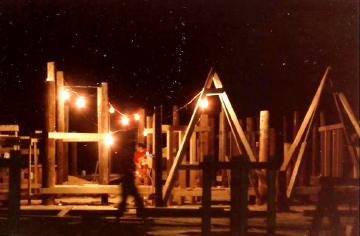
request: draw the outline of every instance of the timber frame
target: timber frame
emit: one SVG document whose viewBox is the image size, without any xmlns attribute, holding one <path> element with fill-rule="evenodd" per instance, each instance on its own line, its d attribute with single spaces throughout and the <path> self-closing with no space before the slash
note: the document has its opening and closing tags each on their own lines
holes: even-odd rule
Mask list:
<svg viewBox="0 0 360 236">
<path fill-rule="evenodd" d="M 163 196 L 163 200 L 166 204 L 170 196 L 176 181 L 176 176 L 184 159 L 185 153 L 190 144 L 190 140 L 195 128 L 195 126 L 199 120 L 201 115 L 200 102 L 207 96 L 219 96 L 222 106 L 224 110 L 233 135 L 235 139 L 237 147 L 240 153 L 245 153 L 242 149 L 241 142 L 244 147 L 247 154 L 251 162 L 257 162 L 257 161 L 246 137 L 228 97 L 225 91 L 218 75 L 213 68 L 211 68 L 202 91 L 200 93 L 197 103 L 190 121 L 187 127 L 179 148 L 170 171 L 164 187 Z M 255 170 L 261 182 L 265 183 L 265 179 L 263 173 L 259 170 Z M 253 185 L 256 195 L 258 195 L 258 191 L 257 186 Z M 216 88 L 210 88 L 213 83 Z"/>
<path fill-rule="evenodd" d="M 332 67 L 328 67 L 325 72 L 315 95 L 306 114 L 298 132 L 294 140 L 284 158 L 284 162 L 281 167 L 280 171 L 286 171 L 292 158 L 294 153 L 300 142 L 306 129 L 307 129 L 305 136 L 299 150 L 298 155 L 291 177 L 290 181 L 287 188 L 286 195 L 288 199 L 292 198 L 294 192 L 294 188 L 299 172 L 307 142 L 308 135 L 317 109 L 323 88 L 324 88 L 328 73 Z M 356 119 L 354 114 L 347 101 L 343 93 L 334 92 L 333 95 L 335 104 L 337 108 L 341 122 L 341 123 L 333 126 L 344 129 L 345 136 L 348 143 L 348 147 L 351 157 L 352 165 L 353 163 L 356 178 L 360 177 L 359 176 L 359 172 L 358 159 L 353 148 L 349 142 L 349 138 L 347 134 L 343 119 L 338 103 L 338 99 L 340 100 L 358 136 L 360 137 L 360 131 L 359 124 Z M 330 78 L 330 85 L 332 88 L 332 82 Z"/>
</svg>

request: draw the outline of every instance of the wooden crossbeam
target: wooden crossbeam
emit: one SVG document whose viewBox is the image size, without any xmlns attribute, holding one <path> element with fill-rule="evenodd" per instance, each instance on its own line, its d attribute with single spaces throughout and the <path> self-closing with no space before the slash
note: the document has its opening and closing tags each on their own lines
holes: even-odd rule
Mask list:
<svg viewBox="0 0 360 236">
<path fill-rule="evenodd" d="M 65 142 L 98 142 L 104 139 L 107 134 L 99 133 L 69 133 L 53 132 L 49 132 L 48 137 L 48 138 L 55 139 L 61 139 Z"/>
<path fill-rule="evenodd" d="M 208 96 L 220 95 L 221 94 L 225 91 L 224 88 L 208 88 L 210 89 L 205 89 L 204 92 L 205 95 Z"/>
<path fill-rule="evenodd" d="M 292 158 L 292 156 L 302 137 L 306 127 L 307 127 L 312 116 L 318 104 L 327 76 L 328 72 L 332 68 L 328 67 L 323 77 L 315 95 L 303 121 L 294 141 L 290 147 L 289 151 L 288 152 L 288 156 L 281 167 L 281 171 L 286 171 Z"/>
<path fill-rule="evenodd" d="M 337 124 L 326 126 L 319 127 L 318 130 L 319 132 L 328 131 L 336 129 L 340 129 L 343 128 L 343 124 L 342 123 L 338 123 L 340 124 Z"/>
<path fill-rule="evenodd" d="M 174 132 L 179 132 L 186 131 L 187 126 L 183 125 L 162 125 L 162 133 L 166 133 L 170 130 Z M 208 126 L 195 126 L 194 131 L 195 132 L 210 132 L 210 127 Z M 145 131 L 148 134 L 152 134 L 153 132 L 153 128 L 146 128 Z"/>
<path fill-rule="evenodd" d="M 19 126 L 17 125 L 0 125 L 0 132 L 19 132 Z"/>
</svg>

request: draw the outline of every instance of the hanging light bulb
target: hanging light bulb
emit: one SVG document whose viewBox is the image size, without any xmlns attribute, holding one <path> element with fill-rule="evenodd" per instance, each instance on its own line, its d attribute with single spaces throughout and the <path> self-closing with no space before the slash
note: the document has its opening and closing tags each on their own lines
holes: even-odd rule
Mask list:
<svg viewBox="0 0 360 236">
<path fill-rule="evenodd" d="M 110 107 L 109 111 L 112 115 L 115 111 L 116 110 L 112 107 Z"/>
<path fill-rule="evenodd" d="M 145 136 L 147 136 L 147 132 L 145 130 L 143 133 L 143 136 L 147 137 Z"/>
<path fill-rule="evenodd" d="M 61 98 L 62 100 L 66 100 L 69 99 L 70 95 L 67 89 L 65 90 L 63 90 L 61 94 Z"/>
<path fill-rule="evenodd" d="M 85 101 L 83 97 L 79 97 L 76 102 L 76 104 L 79 108 L 83 108 L 85 104 Z"/>
<path fill-rule="evenodd" d="M 111 146 L 113 144 L 114 140 L 114 138 L 109 134 L 107 135 L 106 135 L 104 139 L 104 143 L 108 146 Z"/>
<path fill-rule="evenodd" d="M 203 99 L 200 104 L 200 106 L 204 109 L 206 109 L 207 108 L 209 103 L 208 103 L 207 99 Z"/>
<path fill-rule="evenodd" d="M 124 116 L 121 121 L 123 125 L 127 125 L 128 123 L 128 118 L 125 116 Z"/>
<path fill-rule="evenodd" d="M 139 114 L 135 114 L 134 117 L 135 115 L 135 120 L 139 120 L 140 118 Z"/>
</svg>

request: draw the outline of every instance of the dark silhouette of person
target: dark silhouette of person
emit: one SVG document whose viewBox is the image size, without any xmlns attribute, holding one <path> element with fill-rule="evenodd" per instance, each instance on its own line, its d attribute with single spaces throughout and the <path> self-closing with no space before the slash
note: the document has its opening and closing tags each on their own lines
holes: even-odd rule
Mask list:
<svg viewBox="0 0 360 236">
<path fill-rule="evenodd" d="M 117 217 L 122 217 L 125 211 L 126 206 L 126 202 L 128 195 L 132 195 L 134 197 L 135 203 L 138 209 L 137 210 L 137 215 L 141 217 L 143 217 L 143 211 L 144 207 L 142 199 L 139 195 L 139 194 L 134 182 L 135 181 L 134 174 L 135 167 L 134 165 L 132 152 L 125 152 L 121 159 L 121 163 L 119 165 L 119 171 L 121 175 L 121 178 L 120 187 L 122 187 L 122 201 L 119 206 L 118 211 Z"/>
</svg>

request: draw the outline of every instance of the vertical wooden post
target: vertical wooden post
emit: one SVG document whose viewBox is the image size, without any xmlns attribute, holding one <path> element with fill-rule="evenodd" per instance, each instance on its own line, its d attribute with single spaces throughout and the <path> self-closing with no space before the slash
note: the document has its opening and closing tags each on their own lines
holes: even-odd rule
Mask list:
<svg viewBox="0 0 360 236">
<path fill-rule="evenodd" d="M 63 145 L 64 155 L 63 153 L 64 167 L 64 181 L 68 181 L 69 169 L 69 144 L 68 142 L 64 142 Z M 65 102 L 64 107 L 64 123 L 65 131 L 63 132 L 69 132 L 69 106 L 68 102 Z M 71 175 L 76 175 L 76 169 L 74 173 L 74 171 L 70 171 Z M 76 167 L 77 169 L 77 166 Z"/>
<path fill-rule="evenodd" d="M 76 176 L 78 174 L 77 165 L 77 142 L 71 142 L 70 145 L 70 155 L 72 167 L 72 175 Z"/>
<path fill-rule="evenodd" d="M 289 142 L 288 141 L 288 125 L 286 116 L 283 116 L 282 119 L 282 125 L 283 129 L 282 127 L 283 137 L 283 143 Z"/>
<path fill-rule="evenodd" d="M 333 160 L 332 166 L 333 170 L 332 169 L 333 175 L 333 177 L 343 177 L 343 149 L 344 145 L 343 136 L 343 130 L 341 129 L 337 129 L 333 131 L 333 153 L 332 151 L 333 156 L 332 160 Z"/>
<path fill-rule="evenodd" d="M 226 121 L 226 117 L 223 106 L 222 108 L 219 117 L 219 160 L 220 162 L 224 162 L 228 145 L 227 141 L 228 129 Z M 226 170 L 220 170 L 220 171 L 222 178 L 222 185 L 225 186 L 226 186 L 226 177 L 225 179 L 226 174 Z"/>
<path fill-rule="evenodd" d="M 173 136 L 174 133 L 171 127 L 167 132 L 166 134 L 167 134 L 166 140 L 167 144 L 167 149 L 166 147 L 167 153 L 166 159 L 167 157 L 166 164 L 166 170 L 167 174 L 168 174 L 170 170 L 173 163 L 174 155 L 173 149 L 174 150 L 173 144 L 174 146 L 174 141 Z M 171 204 L 173 199 L 174 198 L 170 197 L 168 203 Z"/>
<path fill-rule="evenodd" d="M 231 174 L 230 201 L 230 208 L 231 206 L 230 213 L 230 230 L 232 235 L 238 235 L 239 228 L 240 212 L 240 181 L 240 170 L 238 169 L 239 163 L 239 158 L 233 156 L 230 161 L 231 161 L 234 168 L 231 170 Z"/>
<path fill-rule="evenodd" d="M 9 186 L 9 224 L 11 229 L 9 233 L 16 235 L 20 232 L 19 231 L 20 215 L 21 215 L 20 211 L 21 189 L 21 165 L 20 167 L 21 159 L 21 155 L 20 151 L 12 151 L 14 150 L 10 151 Z"/>
<path fill-rule="evenodd" d="M 37 184 L 39 183 L 38 178 L 38 154 L 37 145 L 37 141 L 34 141 L 34 183 Z"/>
<path fill-rule="evenodd" d="M 152 148 L 152 139 L 153 133 L 149 133 L 148 135 L 147 133 L 146 140 L 146 149 L 150 152 L 148 153 L 152 153 L 155 151 Z M 153 123 L 152 116 L 147 116 L 146 119 L 146 128 L 149 129 L 153 128 Z"/>
<path fill-rule="evenodd" d="M 246 131 L 248 131 L 249 137 L 249 143 L 252 149 L 254 154 L 256 154 L 256 138 L 254 130 L 255 126 L 254 118 L 250 117 L 247 117 L 246 120 Z"/>
<path fill-rule="evenodd" d="M 286 171 L 286 185 L 287 187 L 290 182 L 291 177 L 292 173 L 292 169 L 289 167 L 291 167 L 290 164 Z M 290 150 L 291 143 L 284 143 L 284 162 L 286 162 L 288 157 L 287 152 L 288 154 L 289 148 Z"/>
<path fill-rule="evenodd" d="M 267 162 L 269 157 L 269 134 L 270 130 L 269 121 L 270 118 L 269 111 L 261 111 L 260 116 L 260 137 L 259 162 Z M 266 184 L 261 181 L 259 181 L 259 189 L 261 198 L 264 199 L 266 196 L 267 192 L 267 188 Z M 267 175 L 267 170 L 263 169 L 264 176 L 266 179 Z"/>
<path fill-rule="evenodd" d="M 197 163 L 196 158 L 196 145 L 197 147 L 196 138 L 196 134 L 197 133 L 193 132 L 190 141 L 190 164 L 195 164 Z M 190 170 L 190 182 L 189 184 L 191 189 L 194 189 L 196 186 L 196 171 L 194 170 Z M 195 197 L 191 197 L 190 199 L 190 203 L 193 204 L 195 203 Z"/>
<path fill-rule="evenodd" d="M 240 188 L 239 205 L 240 209 L 239 220 L 239 235 L 243 236 L 247 235 L 248 221 L 248 194 L 249 180 L 248 182 L 249 170 L 247 165 L 248 163 L 248 158 L 241 157 L 241 170 L 236 170 L 240 172 Z"/>
<path fill-rule="evenodd" d="M 28 205 L 31 205 L 31 193 L 32 185 L 31 181 L 32 167 L 32 146 L 31 137 L 30 140 L 30 144 L 28 148 L 29 151 L 28 156 Z"/>
<path fill-rule="evenodd" d="M 268 191 L 267 212 L 268 216 L 267 225 L 267 235 L 275 235 L 276 219 L 276 195 L 277 197 L 276 190 L 276 175 L 277 171 L 273 168 L 274 166 L 270 166 L 273 167 L 268 169 Z M 270 138 L 269 157 L 269 161 L 270 165 L 274 164 L 277 162 L 276 151 L 276 131 L 273 127 L 270 130 Z"/>
<path fill-rule="evenodd" d="M 144 134 L 143 136 L 144 131 L 146 118 L 145 113 L 145 109 L 142 108 L 140 109 L 138 115 L 139 113 L 140 119 L 138 121 L 138 128 L 137 137 L 138 143 L 144 143 L 145 139 Z"/>
<path fill-rule="evenodd" d="M 331 175 L 331 160 L 330 151 L 331 131 L 322 131 L 320 135 L 321 141 L 320 145 L 321 151 L 321 176 L 326 177 L 330 177 Z M 320 127 L 325 126 L 325 114 L 324 112 L 320 112 Z"/>
<path fill-rule="evenodd" d="M 204 160 L 202 164 L 203 166 L 203 178 L 202 199 L 202 235 L 205 236 L 210 236 L 211 228 L 211 185 L 212 175 L 211 162 L 211 158 L 210 156 L 206 156 L 202 158 Z"/>
<path fill-rule="evenodd" d="M 98 96 L 98 133 L 109 134 L 109 124 L 108 91 L 108 84 L 104 82 L 101 83 L 101 88 L 97 88 Z M 109 148 L 104 144 L 103 140 L 99 140 L 98 144 L 99 152 L 99 184 L 105 185 L 109 184 Z M 108 203 L 108 194 L 101 195 L 102 203 Z"/>
<path fill-rule="evenodd" d="M 56 118 L 55 92 L 55 66 L 54 62 L 48 62 L 47 65 L 46 96 L 45 118 L 46 122 L 46 135 L 50 132 L 55 132 Z M 43 181 L 44 179 L 44 187 L 51 188 L 55 186 L 56 179 L 55 166 L 55 140 L 53 139 L 46 138 L 45 155 L 44 175 Z M 46 195 L 43 202 L 47 205 L 55 205 L 55 195 Z"/>
<path fill-rule="evenodd" d="M 200 135 L 200 151 L 199 162 L 201 162 L 203 161 L 203 157 L 209 155 L 209 133 L 207 132 L 201 132 Z M 207 127 L 205 126 L 209 126 L 209 122 L 208 115 L 206 114 L 202 114 L 200 118 L 200 126 Z M 199 179 L 200 187 L 202 186 L 203 178 L 202 176 L 203 174 L 201 170 L 199 172 Z"/>
<path fill-rule="evenodd" d="M 56 93 L 57 123 L 57 132 L 65 132 L 64 115 L 64 100 L 61 96 L 63 91 L 64 85 L 63 75 L 63 71 L 57 71 L 56 78 Z M 64 180 L 64 155 L 63 140 L 56 140 L 56 149 L 57 171 L 57 184 L 63 184 Z"/>
<path fill-rule="evenodd" d="M 155 114 L 154 120 L 155 126 L 154 124 L 155 148 L 155 206 L 160 207 L 158 206 L 163 206 L 162 191 L 162 136 L 162 126 L 162 110 L 161 106 L 156 106 L 154 109 L 154 116 Z"/>
<path fill-rule="evenodd" d="M 179 173 L 179 186 L 181 189 L 185 189 L 186 187 L 186 170 L 180 170 Z M 184 138 L 185 134 L 184 130 L 179 133 L 179 139 L 178 146 L 180 146 L 183 138 Z M 180 206 L 182 204 L 184 204 L 185 198 L 186 197 L 180 197 L 179 202 Z M 185 156 L 182 163 L 186 163 L 186 158 Z"/>
<path fill-rule="evenodd" d="M 312 131 L 312 171 L 311 175 L 314 176 L 318 176 L 319 172 L 319 168 L 318 170 L 319 164 L 319 155 L 318 134 L 318 122 L 319 121 L 315 120 L 314 125 Z"/>
</svg>

